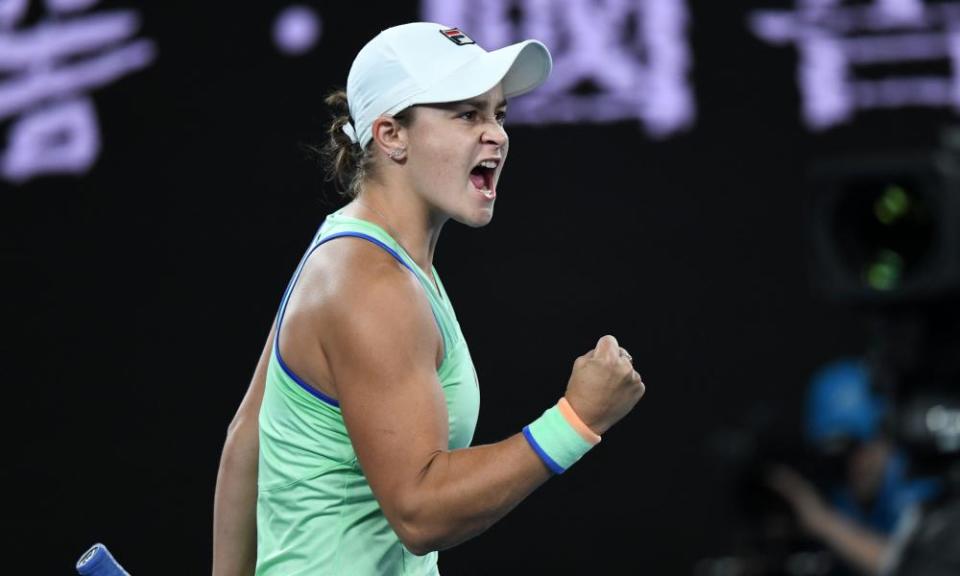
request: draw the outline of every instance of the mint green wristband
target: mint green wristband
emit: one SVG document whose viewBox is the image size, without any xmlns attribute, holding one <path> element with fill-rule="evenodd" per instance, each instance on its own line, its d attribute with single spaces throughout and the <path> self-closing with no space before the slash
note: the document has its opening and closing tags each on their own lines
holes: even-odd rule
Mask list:
<svg viewBox="0 0 960 576">
<path fill-rule="evenodd" d="M 567 420 L 560 411 L 559 407 L 555 405 L 547 410 L 538 418 L 534 422 L 523 428 L 523 434 L 537 454 L 554 473 L 558 474 L 562 473 L 577 461 L 593 447 Z"/>
</svg>

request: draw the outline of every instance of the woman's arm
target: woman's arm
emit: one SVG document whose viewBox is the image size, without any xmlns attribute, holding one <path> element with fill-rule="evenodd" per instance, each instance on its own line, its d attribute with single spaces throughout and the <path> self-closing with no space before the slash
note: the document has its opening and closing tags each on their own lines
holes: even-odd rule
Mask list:
<svg viewBox="0 0 960 576">
<path fill-rule="evenodd" d="M 445 400 L 436 372 L 437 353 L 441 338 L 425 295 L 415 279 L 399 266 L 374 267 L 367 264 L 366 271 L 348 273 L 342 289 L 333 288 L 335 306 L 326 306 L 316 319 L 323 328 L 318 337 L 358 460 L 388 520 L 409 551 L 419 554 L 447 548 L 479 534 L 502 517 L 552 475 L 521 433 L 497 443 L 452 451 L 448 450 L 448 418 Z M 611 335 L 601 339 L 596 349 L 576 360 L 565 397 L 592 431 L 601 434 L 632 409 L 644 392 L 643 384 Z M 511 353 L 523 355 L 524 341 L 505 342 Z"/>
<path fill-rule="evenodd" d="M 275 334 L 275 325 L 271 330 L 248 389 L 229 427 L 219 466 L 214 503 L 213 542 L 213 576 L 250 576 L 254 574 L 256 559 L 256 508 L 259 441 L 258 416 L 265 384 L 267 367 Z"/>
</svg>

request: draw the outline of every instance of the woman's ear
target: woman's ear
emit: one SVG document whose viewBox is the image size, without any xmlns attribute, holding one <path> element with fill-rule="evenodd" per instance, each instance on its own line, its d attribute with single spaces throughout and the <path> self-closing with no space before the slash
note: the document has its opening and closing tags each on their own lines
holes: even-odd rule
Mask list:
<svg viewBox="0 0 960 576">
<path fill-rule="evenodd" d="M 407 148 L 406 135 L 404 128 L 397 119 L 387 116 L 380 116 L 374 122 L 372 126 L 372 131 L 373 141 L 378 150 L 386 156 L 396 160 L 402 158 Z"/>
</svg>

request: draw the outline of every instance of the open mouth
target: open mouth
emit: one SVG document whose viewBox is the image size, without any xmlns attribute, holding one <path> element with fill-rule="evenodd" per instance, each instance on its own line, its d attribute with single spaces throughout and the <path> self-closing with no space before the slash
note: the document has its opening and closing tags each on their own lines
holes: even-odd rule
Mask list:
<svg viewBox="0 0 960 576">
<path fill-rule="evenodd" d="M 493 187 L 494 177 L 499 160 L 484 160 L 476 165 L 470 172 L 470 180 L 475 187 L 487 196 L 491 198 L 494 194 Z"/>
</svg>

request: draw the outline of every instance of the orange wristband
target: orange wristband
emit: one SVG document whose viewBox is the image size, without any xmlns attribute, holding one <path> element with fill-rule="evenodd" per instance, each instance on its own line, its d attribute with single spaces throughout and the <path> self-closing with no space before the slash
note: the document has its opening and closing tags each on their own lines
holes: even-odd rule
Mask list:
<svg viewBox="0 0 960 576">
<path fill-rule="evenodd" d="M 571 426 L 583 437 L 583 439 L 592 445 L 598 444 L 602 438 L 592 431 L 581 419 L 576 413 L 565 397 L 561 397 L 557 404 L 560 412 Z"/>
</svg>

